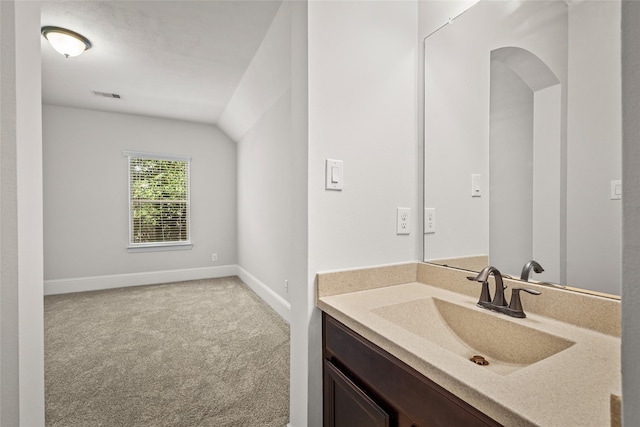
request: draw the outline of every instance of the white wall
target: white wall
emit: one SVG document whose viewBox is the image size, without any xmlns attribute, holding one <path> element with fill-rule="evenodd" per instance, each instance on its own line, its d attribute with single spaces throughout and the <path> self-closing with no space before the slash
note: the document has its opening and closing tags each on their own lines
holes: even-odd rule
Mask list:
<svg viewBox="0 0 640 427">
<path fill-rule="evenodd" d="M 489 198 L 489 251 L 491 264 L 499 266 L 501 272 L 517 274 L 524 260 L 531 259 L 533 248 L 533 209 L 534 169 L 532 160 L 534 152 L 534 93 L 519 74 L 507 65 L 499 61 L 492 60 L 490 66 L 490 112 L 489 116 L 490 128 L 488 161 L 489 167 L 489 180 L 483 182 L 485 191 L 483 196 Z M 487 190 L 490 182 L 490 198 Z"/>
<path fill-rule="evenodd" d="M 417 2 L 372 1 L 368 2 L 314 2 L 309 5 L 309 184 L 311 261 L 318 269 L 335 269 L 412 260 L 419 254 L 418 239 L 423 228 L 415 219 L 418 207 L 415 191 L 418 181 L 417 98 Z M 344 191 L 325 191 L 325 162 L 327 158 L 344 160 Z M 412 207 L 411 235 L 396 235 L 396 207 Z"/>
<path fill-rule="evenodd" d="M 289 280 L 290 255 L 292 234 L 290 226 L 294 216 L 292 187 L 299 184 L 293 177 L 291 169 L 292 162 L 290 129 L 291 123 L 291 106 L 290 91 L 287 91 L 259 120 L 238 144 L 238 264 L 283 298 L 289 300 L 288 292 L 285 288 L 285 280 Z"/>
<path fill-rule="evenodd" d="M 294 215 L 290 228 L 294 237 L 290 250 L 290 300 L 292 304 L 290 328 L 291 345 L 290 370 L 290 426 L 307 426 L 308 411 L 309 357 L 309 318 L 314 309 L 315 300 L 313 290 L 309 285 L 308 256 L 308 83 L 308 3 L 294 0 L 290 2 L 291 12 L 291 138 L 292 177 L 297 183 L 292 190 Z M 321 404 L 315 399 L 314 405 Z"/>
<path fill-rule="evenodd" d="M 3 1 L 0 5 L 0 91 L 2 95 L 0 103 L 0 346 L 0 426 L 44 426 L 44 368 L 42 224 L 42 146 L 40 118 L 41 111 L 40 60 L 40 5 L 36 2 L 23 2 Z"/>
<path fill-rule="evenodd" d="M 240 267 L 284 300 L 289 300 L 284 281 L 289 279 L 290 253 L 293 235 L 290 226 L 294 214 L 293 205 L 293 187 L 301 184 L 299 179 L 294 179 L 291 166 L 293 162 L 291 142 L 291 16 L 289 3 L 284 2 L 281 6 L 228 106 L 223 115 L 222 126 L 227 133 L 238 137 L 238 263 Z"/>
<path fill-rule="evenodd" d="M 572 3 L 569 10 L 569 75 L 567 139 L 567 281 L 570 285 L 620 295 L 621 235 L 622 208 L 620 200 L 610 200 L 610 180 L 621 180 L 621 137 L 620 36 L 620 3 L 615 1 L 591 1 Z"/>
<path fill-rule="evenodd" d="M 19 333 L 18 304 L 18 274 L 17 263 L 18 259 L 17 208 L 17 189 L 15 184 L 17 169 L 15 160 L 16 144 L 16 77 L 15 72 L 16 62 L 15 39 L 15 2 L 0 2 L 0 67 L 0 149 L 0 194 L 2 198 L 0 206 L 0 342 L 0 424 L 19 425 L 19 366 L 18 337 Z"/>
<path fill-rule="evenodd" d="M 418 191 L 420 170 L 417 112 L 418 94 L 417 1 L 337 1 L 333 2 L 310 2 L 308 6 L 309 40 L 309 284 L 309 295 L 313 295 L 315 273 L 320 271 L 416 260 L 421 256 L 421 232 Z M 321 425 L 321 359 L 320 314 L 317 309 L 310 309 L 308 317 L 308 403 L 307 426 Z M 344 160 L 344 191 L 325 191 L 325 162 L 327 158 Z M 411 207 L 413 216 L 411 235 L 396 235 L 396 207 Z"/>
<path fill-rule="evenodd" d="M 289 2 L 283 2 L 280 7 L 252 60 L 244 74 L 218 123 L 219 127 L 236 142 L 241 141 L 245 134 L 260 121 L 265 113 L 272 108 L 274 104 L 283 97 L 291 85 L 291 72 L 290 68 L 291 58 L 291 17 L 290 6 Z"/>
<path fill-rule="evenodd" d="M 45 279 L 50 281 L 99 276 L 131 275 L 159 271 L 198 269 L 237 264 L 236 229 L 236 145 L 214 126 L 180 121 L 45 105 L 43 110 L 44 180 L 44 219 Z M 131 253 L 127 252 L 128 234 L 128 209 L 127 158 L 123 156 L 123 150 L 186 155 L 191 156 L 191 230 L 192 250 L 157 252 Z M 211 262 L 212 253 L 218 253 L 218 263 Z"/>
<path fill-rule="evenodd" d="M 441 27 L 447 25 L 449 18 L 454 18 L 463 13 L 480 0 L 454 0 L 442 1 L 420 0 L 418 4 L 418 14 L 419 18 L 418 39 L 422 41 Z M 421 51 L 421 59 L 425 59 L 424 58 Z"/>
<path fill-rule="evenodd" d="M 561 201 L 564 193 L 561 188 L 561 163 L 562 153 L 561 132 L 562 123 L 561 104 L 562 90 L 560 85 L 556 84 L 543 89 L 536 91 L 534 95 L 534 109 L 533 176 L 533 228 L 532 232 L 533 240 L 533 258 L 542 264 L 546 270 L 541 274 L 535 276 L 537 280 L 541 280 L 559 283 L 564 282 L 561 274 L 565 270 L 562 265 L 564 259 L 561 254 L 563 223 L 557 219 L 562 217 L 562 205 Z M 535 161 L 540 158 L 544 161 Z"/>
<path fill-rule="evenodd" d="M 622 55 L 623 154 L 623 179 L 627 184 L 624 190 L 623 203 L 623 231 L 622 286 L 622 371 L 623 393 L 623 425 L 629 427 L 640 425 L 640 406 L 638 402 L 640 394 L 640 368 L 637 362 L 640 351 L 640 290 L 639 282 L 640 270 L 640 182 L 640 103 L 640 2 L 626 0 L 622 5 Z"/>
</svg>

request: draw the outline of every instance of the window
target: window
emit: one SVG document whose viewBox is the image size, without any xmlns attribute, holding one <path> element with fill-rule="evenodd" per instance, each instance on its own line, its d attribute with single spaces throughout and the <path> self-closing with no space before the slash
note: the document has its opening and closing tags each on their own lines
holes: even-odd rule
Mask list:
<svg viewBox="0 0 640 427">
<path fill-rule="evenodd" d="M 142 250 L 190 249 L 190 193 L 189 189 L 190 175 L 190 158 L 186 157 L 125 151 L 124 155 L 128 157 L 129 173 L 129 250 Z"/>
</svg>

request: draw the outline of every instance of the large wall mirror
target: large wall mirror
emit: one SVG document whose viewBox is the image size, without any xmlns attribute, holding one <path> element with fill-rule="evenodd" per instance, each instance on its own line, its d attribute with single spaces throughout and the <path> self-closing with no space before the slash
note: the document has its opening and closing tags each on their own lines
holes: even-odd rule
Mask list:
<svg viewBox="0 0 640 427">
<path fill-rule="evenodd" d="M 536 260 L 545 271 L 538 273 L 531 270 L 530 279 L 619 296 L 621 283 L 621 20 L 619 0 L 498 1 L 482 0 L 425 39 L 425 213 L 424 260 L 472 270 L 492 264 L 508 275 L 518 279 L 526 262 Z"/>
</svg>

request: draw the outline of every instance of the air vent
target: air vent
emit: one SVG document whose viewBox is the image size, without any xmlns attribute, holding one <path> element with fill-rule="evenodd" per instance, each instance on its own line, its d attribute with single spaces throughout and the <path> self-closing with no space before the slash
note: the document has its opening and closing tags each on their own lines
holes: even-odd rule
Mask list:
<svg viewBox="0 0 640 427">
<path fill-rule="evenodd" d="M 96 96 L 110 98 L 121 99 L 121 97 L 119 94 L 102 92 L 98 91 L 92 91 L 92 93 Z"/>
</svg>

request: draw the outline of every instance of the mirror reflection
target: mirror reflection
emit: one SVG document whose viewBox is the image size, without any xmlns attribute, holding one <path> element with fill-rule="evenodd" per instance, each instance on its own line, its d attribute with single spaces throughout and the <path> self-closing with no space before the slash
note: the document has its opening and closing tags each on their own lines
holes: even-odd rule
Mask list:
<svg viewBox="0 0 640 427">
<path fill-rule="evenodd" d="M 424 238 L 425 260 L 477 271 L 490 264 L 516 279 L 526 272 L 531 280 L 620 295 L 621 237 L 621 88 L 620 65 L 620 1 L 493 1 L 483 0 L 425 39 L 425 207 L 436 225 L 430 229 L 428 214 Z"/>
</svg>

